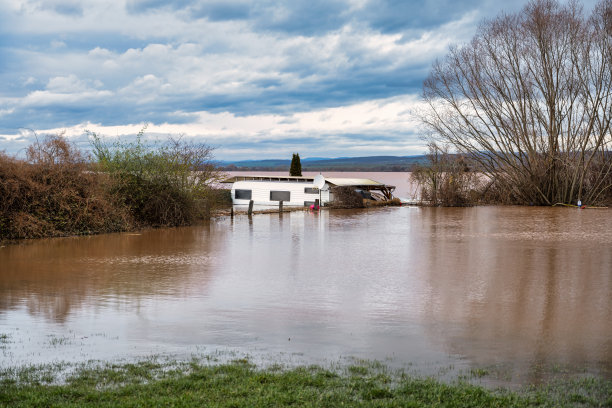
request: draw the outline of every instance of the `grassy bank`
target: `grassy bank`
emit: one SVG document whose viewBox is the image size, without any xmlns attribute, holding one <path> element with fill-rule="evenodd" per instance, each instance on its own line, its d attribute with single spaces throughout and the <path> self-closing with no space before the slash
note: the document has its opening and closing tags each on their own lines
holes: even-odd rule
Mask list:
<svg viewBox="0 0 612 408">
<path fill-rule="evenodd" d="M 317 367 L 303 367 L 288 369 L 277 367 L 258 369 L 243 359 L 222 365 L 204 365 L 200 363 L 160 364 L 152 361 L 79 370 L 60 385 L 47 384 L 53 381 L 52 370 L 42 370 L 44 375 L 37 374 L 37 370 L 5 371 L 0 384 L 0 407 L 62 406 L 71 407 L 104 406 L 123 407 L 146 406 L 267 407 L 304 406 L 321 407 L 596 407 L 612 407 L 612 383 L 592 378 L 568 381 L 513 392 L 501 390 L 493 391 L 464 382 L 445 384 L 433 379 L 420 379 L 390 370 L 379 364 L 364 364 L 333 371 Z"/>
</svg>

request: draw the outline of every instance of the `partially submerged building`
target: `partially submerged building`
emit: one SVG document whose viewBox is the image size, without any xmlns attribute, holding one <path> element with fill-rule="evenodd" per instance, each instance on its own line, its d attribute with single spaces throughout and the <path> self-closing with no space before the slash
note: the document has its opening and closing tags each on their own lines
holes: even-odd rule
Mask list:
<svg viewBox="0 0 612 408">
<path fill-rule="evenodd" d="M 248 204 L 251 199 L 257 205 L 277 205 L 282 200 L 284 205 L 297 206 L 311 206 L 317 199 L 322 206 L 334 200 L 334 188 L 339 187 L 349 187 L 360 193 L 363 197 L 379 201 L 392 200 L 395 187 L 369 179 L 349 178 L 326 178 L 321 175 L 310 177 L 255 175 L 237 175 L 225 180 L 224 183 L 232 183 L 231 195 L 234 205 Z"/>
</svg>

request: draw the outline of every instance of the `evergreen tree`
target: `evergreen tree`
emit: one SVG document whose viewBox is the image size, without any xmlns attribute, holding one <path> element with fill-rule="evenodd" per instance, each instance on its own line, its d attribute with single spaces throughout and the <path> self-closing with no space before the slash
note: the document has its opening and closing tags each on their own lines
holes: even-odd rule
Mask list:
<svg viewBox="0 0 612 408">
<path fill-rule="evenodd" d="M 290 176 L 302 176 L 301 164 L 299 155 L 298 153 L 294 153 L 292 159 L 289 172 L 290 172 Z"/>
</svg>

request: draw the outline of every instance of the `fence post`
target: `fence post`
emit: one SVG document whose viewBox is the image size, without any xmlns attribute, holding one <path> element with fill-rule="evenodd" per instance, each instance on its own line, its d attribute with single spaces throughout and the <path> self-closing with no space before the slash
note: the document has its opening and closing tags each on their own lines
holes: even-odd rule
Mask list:
<svg viewBox="0 0 612 408">
<path fill-rule="evenodd" d="M 283 201 L 281 201 L 283 200 L 279 201 L 279 212 L 282 213 L 283 211 Z"/>
<path fill-rule="evenodd" d="M 252 215 L 254 201 L 252 200 L 249 201 L 248 214 L 249 216 Z"/>
</svg>

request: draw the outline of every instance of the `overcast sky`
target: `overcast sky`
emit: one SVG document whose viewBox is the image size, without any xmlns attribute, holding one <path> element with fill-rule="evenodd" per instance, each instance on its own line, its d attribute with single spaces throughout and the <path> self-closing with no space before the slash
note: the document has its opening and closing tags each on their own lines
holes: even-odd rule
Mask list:
<svg viewBox="0 0 612 408">
<path fill-rule="evenodd" d="M 215 146 L 217 159 L 290 158 L 293 151 L 304 157 L 329 157 L 420 154 L 425 151 L 417 124 L 411 115 L 419 101 L 422 83 L 434 59 L 444 55 L 450 44 L 468 42 L 481 19 L 521 8 L 526 1 L 466 0 L 406 1 L 398 0 L 307 0 L 265 1 L 225 0 L 213 1 L 189 0 L 0 0 L 0 149 L 15 154 L 32 141 L 34 134 L 63 132 L 82 147 L 87 147 L 85 129 L 110 137 L 135 135 L 147 122 L 147 136 L 153 139 L 180 135 Z"/>
</svg>

